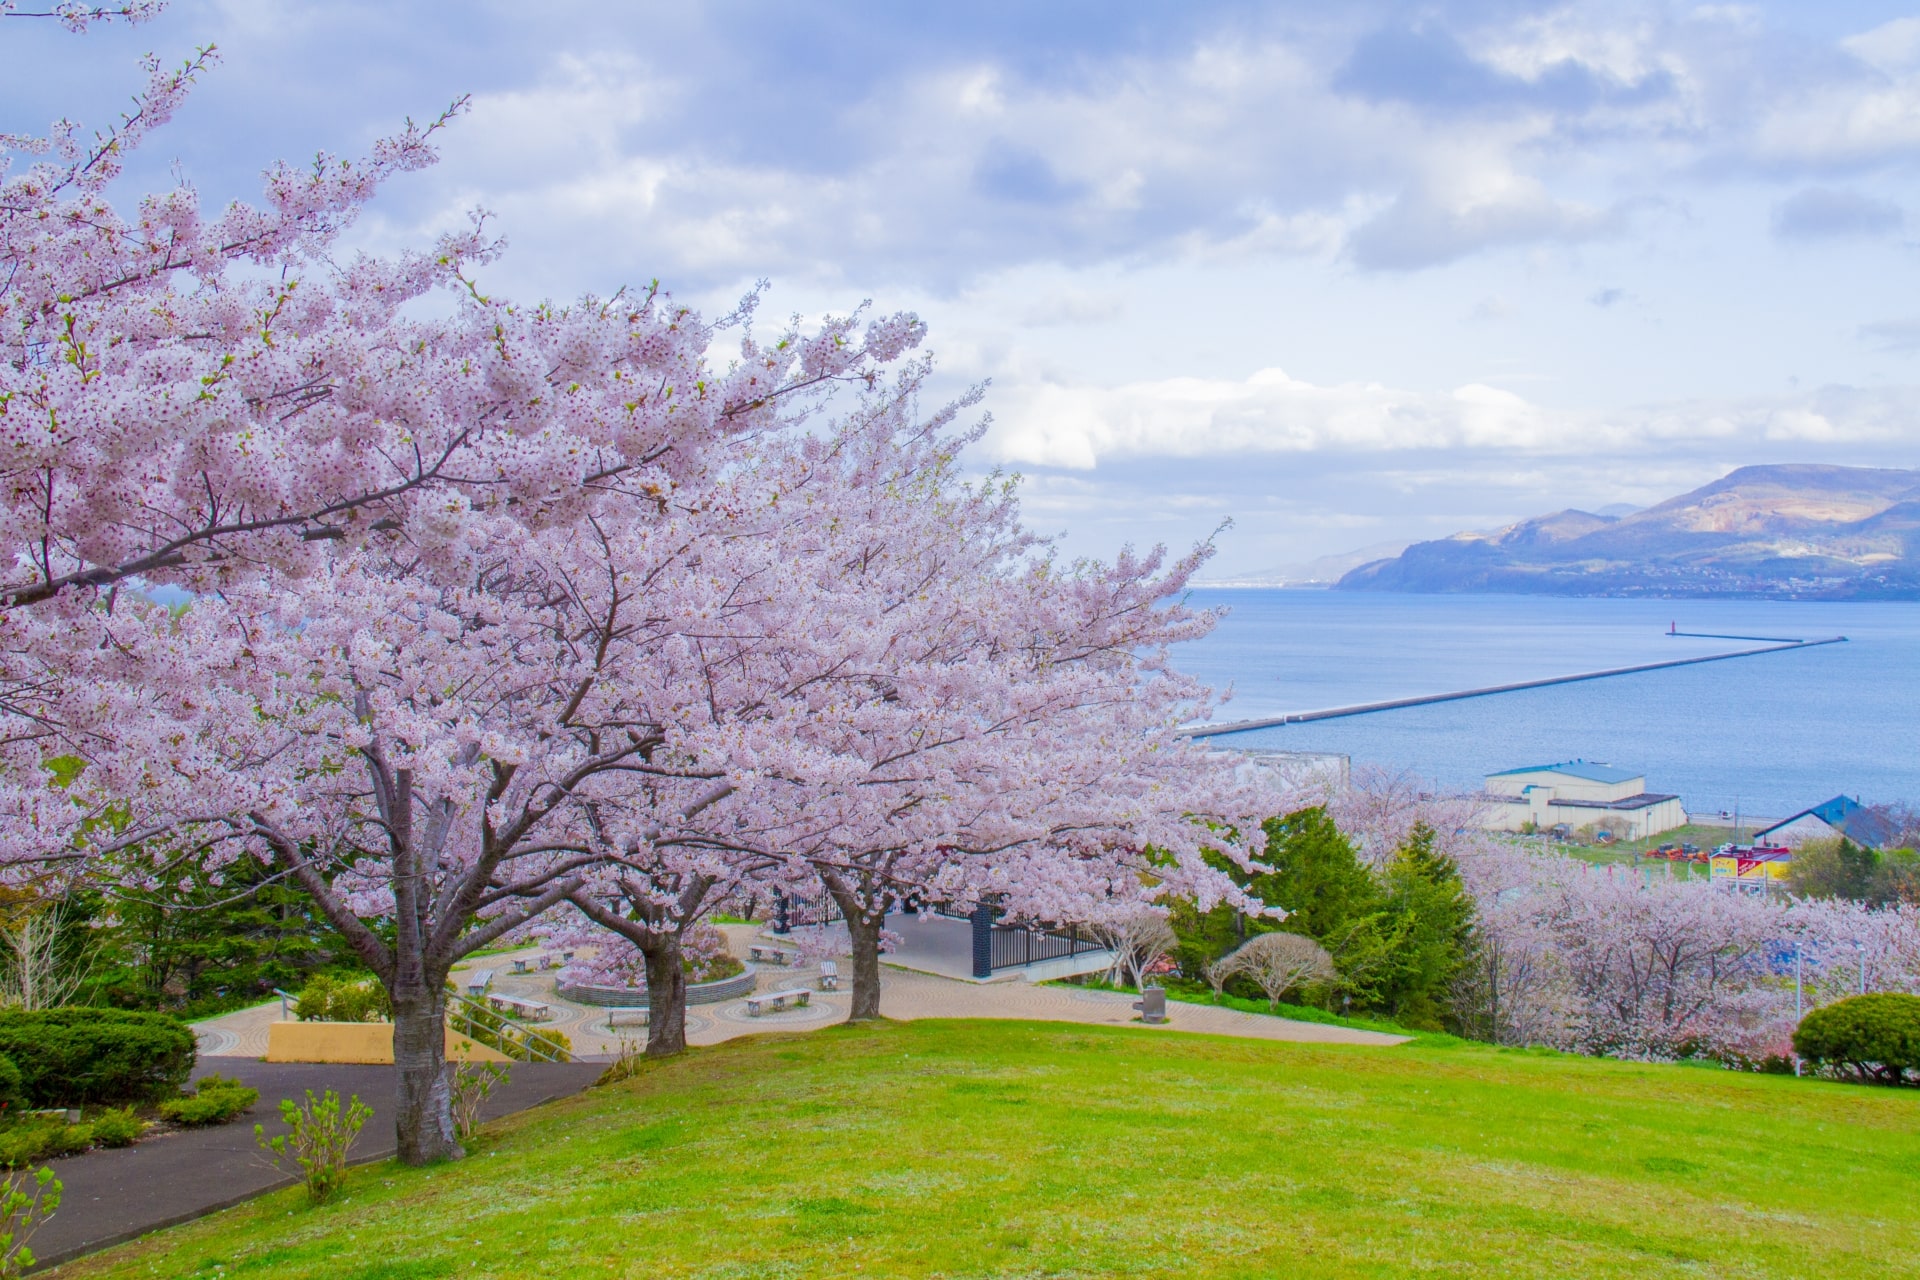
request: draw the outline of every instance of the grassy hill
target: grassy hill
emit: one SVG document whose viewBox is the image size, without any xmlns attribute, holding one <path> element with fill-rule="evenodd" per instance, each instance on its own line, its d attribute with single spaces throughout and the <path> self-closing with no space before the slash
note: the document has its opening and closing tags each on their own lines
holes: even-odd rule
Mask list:
<svg viewBox="0 0 1920 1280">
<path fill-rule="evenodd" d="M 1390 1049 L 1297 1045 L 1054 1024 L 949 1021 L 875 1025 L 730 1042 L 492 1126 L 469 1161 L 426 1171 L 379 1164 L 355 1171 L 344 1199 L 317 1210 L 289 1191 L 66 1267 L 59 1276 L 432 1280 L 439 1277 L 1181 1276 L 1194 1277 L 1477 1275 L 1882 1277 L 1920 1270 L 1920 1093 L 1426 1042 Z"/>
</svg>

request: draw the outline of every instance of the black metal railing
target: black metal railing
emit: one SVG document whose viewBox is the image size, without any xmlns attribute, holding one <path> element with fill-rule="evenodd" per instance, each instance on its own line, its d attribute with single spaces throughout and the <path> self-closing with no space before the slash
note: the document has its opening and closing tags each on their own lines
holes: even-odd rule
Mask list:
<svg viewBox="0 0 1920 1280">
<path fill-rule="evenodd" d="M 1052 929 L 1018 925 L 996 924 L 991 929 L 991 969 L 996 970 L 1073 956 L 1103 949 L 1102 944 L 1075 926 Z"/>
<path fill-rule="evenodd" d="M 975 975 L 981 977 L 993 971 L 1102 950 L 1106 947 L 1092 932 L 1077 925 L 1055 926 L 993 922 L 987 932 L 985 955 L 980 950 L 980 930 L 983 923 L 973 911 L 962 912 L 948 903 L 934 908 L 936 915 L 967 922 L 975 928 Z M 983 958 L 987 961 L 986 973 L 980 968 Z"/>
</svg>

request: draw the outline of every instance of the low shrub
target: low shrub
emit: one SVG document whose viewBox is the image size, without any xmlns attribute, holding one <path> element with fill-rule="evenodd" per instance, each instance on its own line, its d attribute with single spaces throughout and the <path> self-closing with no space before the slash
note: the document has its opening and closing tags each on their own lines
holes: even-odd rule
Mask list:
<svg viewBox="0 0 1920 1280">
<path fill-rule="evenodd" d="M 37 1227 L 53 1216 L 62 1201 L 63 1187 L 49 1169 L 43 1167 L 36 1173 L 19 1172 L 0 1179 L 0 1277 L 9 1278 L 19 1276 L 36 1264 L 36 1258 L 27 1244 Z"/>
<path fill-rule="evenodd" d="M 1793 1036 L 1794 1049 L 1803 1060 L 1834 1075 L 1872 1083 L 1891 1084 L 1920 1083 L 1920 996 L 1883 993 L 1856 996 L 1818 1008 L 1805 1016 Z"/>
<path fill-rule="evenodd" d="M 631 1078 L 639 1074 L 648 1061 L 643 1043 L 630 1038 L 622 1038 L 619 1043 L 620 1047 L 618 1053 L 596 1080 L 593 1087 L 612 1085 Z"/>
<path fill-rule="evenodd" d="M 204 1126 L 227 1123 L 258 1102 L 259 1092 L 238 1080 L 209 1075 L 196 1083 L 196 1091 L 191 1095 L 169 1100 L 161 1104 L 158 1110 L 162 1118 L 187 1126 Z"/>
<path fill-rule="evenodd" d="M 292 1132 L 268 1139 L 261 1124 L 255 1126 L 256 1141 L 276 1167 L 283 1168 L 289 1163 L 298 1167 L 312 1204 L 325 1203 L 344 1181 L 348 1156 L 363 1126 L 373 1111 L 354 1094 L 344 1109 L 336 1092 L 328 1089 L 319 1099 L 308 1089 L 305 1106 L 286 1099 L 280 1103 L 281 1116 Z"/>
<path fill-rule="evenodd" d="M 99 1147 L 118 1148 L 129 1146 L 141 1137 L 149 1126 L 135 1115 L 131 1108 L 106 1109 L 96 1115 L 89 1125 L 93 1140 Z"/>
<path fill-rule="evenodd" d="M 456 1136 L 463 1144 L 472 1137 L 480 1122 L 480 1111 L 495 1085 L 509 1083 L 511 1069 L 507 1064 L 462 1062 L 456 1065 L 453 1078 L 451 1106 L 456 1128 Z"/>
<path fill-rule="evenodd" d="M 744 971 L 744 962 L 729 954 L 720 954 L 696 963 L 690 958 L 684 965 L 689 983 L 701 983 L 717 981 L 736 976 Z"/>
<path fill-rule="evenodd" d="M 514 1037 L 515 1045 L 531 1059 L 548 1060 L 557 1054 L 562 1057 L 570 1057 L 572 1052 L 571 1039 L 559 1030 L 535 1029 Z M 545 1051 L 541 1050 L 540 1045 L 545 1045 Z"/>
<path fill-rule="evenodd" d="M 41 1161 L 85 1150 L 93 1143 L 93 1133 L 90 1125 L 69 1125 L 57 1117 L 26 1116 L 16 1123 L 0 1130 L 0 1167 L 17 1168 Z"/>
<path fill-rule="evenodd" d="M 302 1021 L 368 1022 L 391 1020 L 391 1004 L 386 990 L 377 978 L 346 979 L 320 974 L 311 978 L 300 994 L 295 1009 L 295 1016 Z"/>
<path fill-rule="evenodd" d="M 23 1105 L 39 1107 L 138 1102 L 176 1094 L 190 1075 L 196 1059 L 195 1036 L 185 1024 L 166 1014 L 125 1010 L 77 1007 L 35 1011 L 11 1010 L 0 1013 L 0 1052 L 18 1068 Z"/>
<path fill-rule="evenodd" d="M 11 1058 L 0 1054 L 0 1117 L 9 1116 L 21 1108 L 25 1098 L 20 1071 Z"/>
</svg>

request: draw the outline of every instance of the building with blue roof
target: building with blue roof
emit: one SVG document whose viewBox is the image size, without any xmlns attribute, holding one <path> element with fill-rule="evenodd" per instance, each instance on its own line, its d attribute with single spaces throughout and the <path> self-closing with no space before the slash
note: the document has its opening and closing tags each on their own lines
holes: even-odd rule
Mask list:
<svg viewBox="0 0 1920 1280">
<path fill-rule="evenodd" d="M 1506 770 L 1487 776 L 1483 825 L 1496 830 L 1549 830 L 1557 826 L 1593 833 L 1605 831 L 1619 839 L 1637 840 L 1686 825 L 1688 817 L 1677 795 L 1647 791 L 1645 775 L 1604 763 L 1576 760 Z"/>
<path fill-rule="evenodd" d="M 1796 814 L 1757 833 L 1754 838 L 1756 844 L 1772 844 L 1795 848 L 1810 840 L 1843 838 L 1862 848 L 1878 850 L 1887 848 L 1898 835 L 1895 824 L 1886 814 L 1863 805 L 1856 799 L 1841 795 Z"/>
</svg>

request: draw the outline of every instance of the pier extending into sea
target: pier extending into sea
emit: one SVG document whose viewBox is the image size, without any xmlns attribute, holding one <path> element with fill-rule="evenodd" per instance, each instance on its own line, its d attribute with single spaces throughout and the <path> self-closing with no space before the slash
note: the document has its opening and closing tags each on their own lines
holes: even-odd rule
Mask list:
<svg viewBox="0 0 1920 1280">
<path fill-rule="evenodd" d="M 1703 638 L 1768 641 L 1762 647 L 1569 674 L 1456 691 L 1293 713 L 1256 719 L 1192 726 L 1182 731 L 1189 737 L 1202 738 L 1393 710 L 1685 666 L 1798 650 L 1847 642 L 1847 636 L 1807 639 L 1711 635 L 1670 630 L 1667 634 L 1680 638 Z"/>
</svg>

